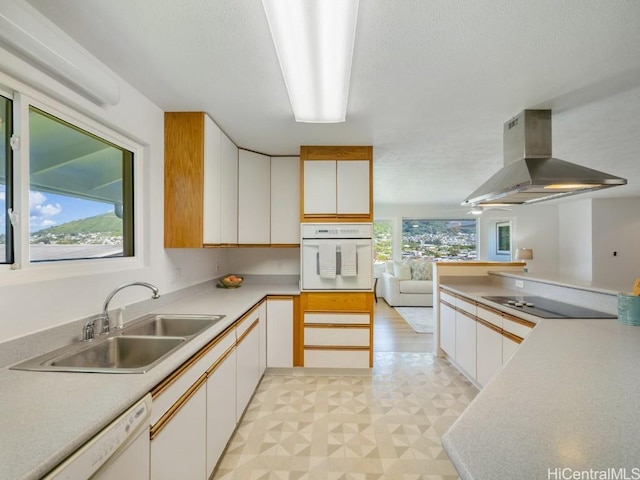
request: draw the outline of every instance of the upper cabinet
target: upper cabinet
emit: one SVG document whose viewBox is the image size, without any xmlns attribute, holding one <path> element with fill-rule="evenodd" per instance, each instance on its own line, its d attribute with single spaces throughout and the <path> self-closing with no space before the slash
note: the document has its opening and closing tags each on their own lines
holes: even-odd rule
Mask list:
<svg viewBox="0 0 640 480">
<path fill-rule="evenodd" d="M 271 244 L 270 235 L 271 230 L 270 221 L 271 210 L 270 205 L 270 157 L 253 152 L 240 149 L 239 155 L 238 202 L 238 245 L 267 245 Z"/>
<path fill-rule="evenodd" d="M 197 248 L 209 245 L 237 244 L 238 180 L 238 149 L 204 112 L 166 112 L 165 120 L 165 248 Z"/>
<path fill-rule="evenodd" d="M 271 157 L 271 244 L 277 246 L 298 245 L 300 241 L 300 223 L 299 219 L 300 191 L 300 166 L 299 157 Z"/>
<path fill-rule="evenodd" d="M 344 146 L 334 147 L 312 146 L 301 146 L 302 191 L 301 222 L 334 222 L 373 221 L 372 168 L 372 146 Z"/>
</svg>

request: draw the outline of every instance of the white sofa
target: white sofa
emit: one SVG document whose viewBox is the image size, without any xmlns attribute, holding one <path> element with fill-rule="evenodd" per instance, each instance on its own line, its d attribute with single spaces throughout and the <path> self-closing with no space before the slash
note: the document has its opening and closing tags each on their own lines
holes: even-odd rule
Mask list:
<svg viewBox="0 0 640 480">
<path fill-rule="evenodd" d="M 406 262 L 386 262 L 385 268 L 381 278 L 382 286 L 381 290 L 383 298 L 391 306 L 433 306 L 432 262 L 414 259 Z"/>
</svg>

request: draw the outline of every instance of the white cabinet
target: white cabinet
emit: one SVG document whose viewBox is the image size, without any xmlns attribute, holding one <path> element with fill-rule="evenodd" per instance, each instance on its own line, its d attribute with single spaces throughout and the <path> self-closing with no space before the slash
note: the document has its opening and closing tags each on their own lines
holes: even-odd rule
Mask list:
<svg viewBox="0 0 640 480">
<path fill-rule="evenodd" d="M 181 404 L 177 412 L 151 442 L 151 480 L 174 480 L 178 478 L 185 480 L 203 480 L 207 478 L 206 471 L 206 423 L 202 420 L 206 418 L 206 388 L 204 388 L 204 382 L 200 382 L 190 398 Z"/>
<path fill-rule="evenodd" d="M 477 323 L 477 354 L 476 379 L 480 385 L 484 386 L 501 368 L 503 363 L 502 354 L 502 332 L 491 324 L 485 324 L 479 321 Z"/>
<path fill-rule="evenodd" d="M 221 131 L 221 141 L 220 198 L 220 244 L 236 244 L 238 241 L 238 170 L 239 154 L 238 149 L 234 143 Z"/>
<path fill-rule="evenodd" d="M 206 418 L 207 430 L 207 478 L 211 475 L 224 449 L 236 426 L 236 352 L 234 348 L 214 366 L 207 379 L 207 414 Z"/>
<path fill-rule="evenodd" d="M 271 157 L 271 215 L 271 244 L 300 244 L 300 166 L 299 157 Z"/>
<path fill-rule="evenodd" d="M 254 308 L 252 311 L 245 315 L 238 325 L 237 330 L 237 351 L 236 349 L 237 379 L 236 420 L 240 419 L 259 381 L 262 374 L 260 370 L 261 361 L 260 360 L 260 333 L 259 324 L 261 320 L 259 316 L 258 308 Z"/>
<path fill-rule="evenodd" d="M 336 214 L 337 210 L 337 202 L 336 195 L 337 191 L 336 172 L 336 161 L 331 160 L 304 161 L 304 215 Z"/>
<path fill-rule="evenodd" d="M 259 332 L 259 372 L 258 381 L 265 371 L 267 366 L 267 301 L 262 301 L 257 308 L 257 317 L 259 320 L 258 326 Z"/>
<path fill-rule="evenodd" d="M 238 176 L 238 244 L 270 244 L 270 235 L 271 231 L 270 220 L 270 157 L 241 149 L 239 153 Z"/>
<path fill-rule="evenodd" d="M 101 470 L 91 477 L 91 480 L 120 480 L 129 478 L 132 479 L 150 479 L 150 452 L 149 427 L 142 431 L 134 441 L 130 443 L 122 453 L 116 458 L 110 459 Z"/>
<path fill-rule="evenodd" d="M 202 112 L 166 112 L 165 117 L 165 174 L 164 178 L 165 196 L 164 208 L 165 212 L 165 248 L 200 248 L 207 244 L 237 244 L 237 225 L 238 149 L 218 127 L 209 116 Z"/>
<path fill-rule="evenodd" d="M 506 364 L 507 362 L 515 352 L 519 346 L 520 342 L 516 339 L 510 336 L 504 335 L 503 332 L 502 341 L 502 365 Z"/>
<path fill-rule="evenodd" d="M 447 355 L 455 360 L 456 348 L 456 312 L 452 307 L 444 303 L 440 303 L 440 347 Z"/>
<path fill-rule="evenodd" d="M 338 161 L 336 169 L 337 173 L 337 214 L 368 214 L 370 206 L 370 162 L 367 160 L 360 160 L 356 161 Z"/>
<path fill-rule="evenodd" d="M 278 368 L 293 367 L 293 333 L 294 329 L 293 324 L 294 319 L 293 302 L 293 298 L 268 298 L 266 304 L 267 311 L 266 334 L 267 367 L 274 367 Z"/>
<path fill-rule="evenodd" d="M 366 160 L 307 160 L 304 164 L 304 215 L 366 215 L 370 213 L 370 162 Z"/>
<path fill-rule="evenodd" d="M 467 314 L 460 311 L 456 311 L 456 328 L 455 337 L 456 341 L 455 348 L 456 354 L 455 359 L 459 366 L 472 378 L 476 379 L 476 320 Z"/>
</svg>

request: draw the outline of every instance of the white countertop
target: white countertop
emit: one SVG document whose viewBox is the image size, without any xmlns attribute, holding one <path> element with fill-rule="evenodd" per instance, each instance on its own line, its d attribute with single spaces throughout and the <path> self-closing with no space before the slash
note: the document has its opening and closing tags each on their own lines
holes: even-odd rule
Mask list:
<svg viewBox="0 0 640 480">
<path fill-rule="evenodd" d="M 556 473 L 565 468 L 563 475 L 576 471 L 600 471 L 626 468 L 627 477 L 605 477 L 610 478 L 640 478 L 640 411 L 638 404 L 640 384 L 637 380 L 640 369 L 640 327 L 626 326 L 615 320 L 589 320 L 539 319 L 538 324 L 499 373 L 485 387 L 444 436 L 443 444 L 462 479 L 471 480 L 573 478 Z M 479 296 L 494 293 L 481 290 L 487 286 L 455 285 L 453 290 L 485 302 Z M 578 478 L 604 478 L 598 476 Z"/>
<path fill-rule="evenodd" d="M 5 368 L 0 370 L 0 480 L 39 479 L 108 424 L 127 408 L 147 393 L 158 383 L 266 295 L 299 295 L 299 284 L 291 284 L 245 284 L 239 289 L 221 289 L 213 288 L 157 310 L 158 313 L 223 314 L 227 317 L 204 332 L 145 374 L 110 374 L 18 371 Z"/>
</svg>

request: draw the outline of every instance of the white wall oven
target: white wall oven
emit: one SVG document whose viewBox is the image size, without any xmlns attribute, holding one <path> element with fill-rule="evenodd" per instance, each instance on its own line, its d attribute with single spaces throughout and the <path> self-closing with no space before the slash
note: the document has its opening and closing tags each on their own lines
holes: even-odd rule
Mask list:
<svg viewBox="0 0 640 480">
<path fill-rule="evenodd" d="M 334 224 L 305 223 L 301 224 L 301 291 L 330 291 L 335 290 L 372 291 L 373 285 L 373 242 L 372 238 L 373 228 L 372 223 Z"/>
</svg>

